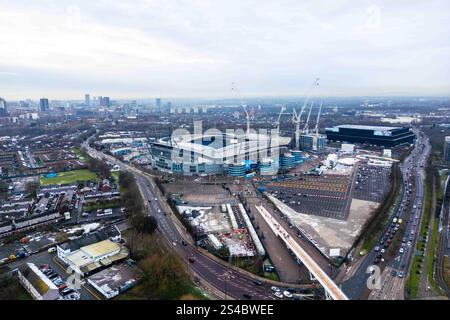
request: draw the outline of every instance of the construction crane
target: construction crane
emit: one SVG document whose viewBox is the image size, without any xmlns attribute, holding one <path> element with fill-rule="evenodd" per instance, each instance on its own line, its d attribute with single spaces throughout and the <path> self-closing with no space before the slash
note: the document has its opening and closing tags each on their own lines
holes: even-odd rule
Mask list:
<svg viewBox="0 0 450 320">
<path fill-rule="evenodd" d="M 310 105 L 310 106 L 307 118 L 305 122 L 305 123 L 302 133 L 304 134 L 308 134 L 309 126 L 309 122 L 311 114 L 312 109 L 314 104 L 314 101 L 312 101 Z"/>
<path fill-rule="evenodd" d="M 281 116 L 284 114 L 285 115 L 290 113 L 284 113 L 285 110 L 286 112 L 286 107 L 284 106 L 282 106 L 278 116 L 277 120 L 274 125 L 274 127 L 278 129 L 279 131 L 280 125 Z"/>
<path fill-rule="evenodd" d="M 234 82 L 232 82 L 232 85 L 231 90 L 235 92 L 238 96 L 240 103 L 240 104 L 243 108 L 246 115 L 246 122 L 247 120 L 246 131 L 248 135 L 250 132 L 250 114 L 247 108 L 247 105 L 244 104 L 242 99 L 239 94 L 238 90 Z"/>
<path fill-rule="evenodd" d="M 316 78 L 315 80 L 309 89 L 308 92 L 306 99 L 300 111 L 298 112 L 297 112 L 294 107 L 293 112 L 292 122 L 295 124 L 295 146 L 297 150 L 299 150 L 300 140 L 300 123 L 301 117 L 309 101 L 310 96 L 313 88 L 319 85 L 319 78 Z"/>
<path fill-rule="evenodd" d="M 316 135 L 318 135 L 319 125 L 319 121 L 321 113 L 321 110 L 323 105 L 323 101 L 321 101 L 317 118 L 316 123 L 314 130 L 313 130 Z"/>
</svg>

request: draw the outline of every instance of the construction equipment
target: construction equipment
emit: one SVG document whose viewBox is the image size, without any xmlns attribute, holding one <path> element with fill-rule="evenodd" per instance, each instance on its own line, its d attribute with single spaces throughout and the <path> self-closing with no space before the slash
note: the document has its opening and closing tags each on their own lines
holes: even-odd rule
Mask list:
<svg viewBox="0 0 450 320">
<path fill-rule="evenodd" d="M 323 105 L 323 101 L 321 101 L 317 118 L 314 130 L 313 130 L 316 135 L 318 135 L 319 123 L 322 107 Z"/>
<path fill-rule="evenodd" d="M 284 113 L 285 110 L 286 112 L 286 107 L 284 106 L 282 106 L 276 122 L 275 121 L 274 127 L 278 129 L 278 131 L 280 127 L 280 123 L 281 117 L 283 114 L 286 115 L 290 113 Z"/>
<path fill-rule="evenodd" d="M 246 131 L 248 135 L 250 132 L 250 114 L 247 107 L 249 107 L 248 106 L 244 104 L 242 99 L 239 94 L 238 90 L 234 82 L 232 82 L 232 85 L 231 90 L 235 92 L 238 96 L 240 103 L 240 104 L 243 108 L 246 115 L 246 122 L 247 120 Z"/>
<path fill-rule="evenodd" d="M 312 101 L 310 106 L 307 118 L 305 122 L 305 123 L 302 133 L 304 134 L 308 134 L 309 126 L 309 121 L 311 113 L 314 103 L 314 101 Z"/>
<path fill-rule="evenodd" d="M 311 93 L 313 88 L 319 85 L 319 78 L 316 78 L 315 80 L 309 89 L 308 92 L 306 99 L 300 111 L 298 112 L 297 112 L 294 107 L 293 111 L 293 115 L 292 120 L 295 125 L 295 146 L 297 150 L 299 150 L 300 138 L 300 123 L 301 117 L 309 101 Z"/>
</svg>

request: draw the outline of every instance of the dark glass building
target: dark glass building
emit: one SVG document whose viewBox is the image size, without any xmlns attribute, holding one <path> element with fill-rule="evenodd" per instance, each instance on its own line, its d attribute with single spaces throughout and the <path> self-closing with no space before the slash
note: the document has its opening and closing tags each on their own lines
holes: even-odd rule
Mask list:
<svg viewBox="0 0 450 320">
<path fill-rule="evenodd" d="M 376 126 L 354 125 L 341 125 L 330 128 L 326 128 L 327 139 L 331 141 L 335 141 L 351 143 L 358 143 L 363 144 L 365 143 L 387 147 L 392 147 L 404 144 L 414 143 L 415 135 L 409 127 L 392 127 Z"/>
<path fill-rule="evenodd" d="M 49 110 L 49 100 L 46 98 L 41 98 L 40 101 L 40 110 L 41 112 L 45 112 Z"/>
</svg>

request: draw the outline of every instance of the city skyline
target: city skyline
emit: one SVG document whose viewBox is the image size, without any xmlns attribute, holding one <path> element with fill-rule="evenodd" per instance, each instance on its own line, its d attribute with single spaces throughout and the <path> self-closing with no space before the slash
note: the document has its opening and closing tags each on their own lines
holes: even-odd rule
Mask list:
<svg viewBox="0 0 450 320">
<path fill-rule="evenodd" d="M 114 98 L 177 97 L 232 97 L 231 83 L 236 81 L 243 96 L 301 96 L 315 77 L 321 77 L 321 86 L 318 94 L 326 96 L 447 96 L 450 88 L 449 62 L 447 58 L 450 51 L 450 29 L 441 27 L 450 19 L 450 4 L 446 1 L 391 3 L 387 1 L 316 1 L 312 3 L 285 1 L 276 4 L 247 1 L 243 3 L 212 4 L 206 1 L 172 3 L 143 1 L 101 1 L 94 4 L 84 1 L 39 2 L 17 1 L 13 3 L 1 1 L 0 26 L 2 40 L 0 50 L 0 80 L 2 95 L 8 100 L 15 100 L 48 96 L 55 99 L 73 99 L 85 92 L 101 92 Z"/>
</svg>

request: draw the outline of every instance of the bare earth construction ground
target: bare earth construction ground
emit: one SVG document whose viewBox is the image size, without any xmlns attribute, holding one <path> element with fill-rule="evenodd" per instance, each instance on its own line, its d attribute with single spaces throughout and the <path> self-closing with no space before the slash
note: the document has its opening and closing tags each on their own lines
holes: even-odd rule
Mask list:
<svg viewBox="0 0 450 320">
<path fill-rule="evenodd" d="M 347 220 L 342 220 L 312 215 L 299 213 L 292 209 L 281 201 L 270 195 L 268 197 L 280 210 L 284 214 L 289 218 L 294 225 L 301 229 L 304 233 L 325 255 L 330 256 L 330 250 L 334 249 L 338 249 L 340 255 L 345 255 L 361 232 L 364 224 L 373 214 L 379 204 L 376 202 L 354 199 L 352 199 L 349 214 Z"/>
</svg>

